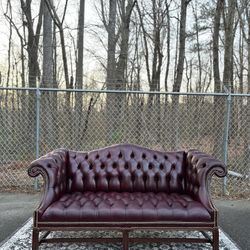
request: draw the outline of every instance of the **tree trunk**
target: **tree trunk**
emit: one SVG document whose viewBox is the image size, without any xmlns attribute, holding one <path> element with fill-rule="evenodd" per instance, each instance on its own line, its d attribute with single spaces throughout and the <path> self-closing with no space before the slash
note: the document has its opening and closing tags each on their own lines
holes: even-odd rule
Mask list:
<svg viewBox="0 0 250 250">
<path fill-rule="evenodd" d="M 224 65 L 223 82 L 223 86 L 227 89 L 230 93 L 233 87 L 233 83 L 231 81 L 231 69 L 232 71 L 231 64 L 233 50 L 232 48 L 234 43 L 234 21 L 236 6 L 236 0 L 229 0 L 228 13 L 226 19 L 225 17 L 226 23 L 224 23 L 225 29 L 225 40 L 224 47 L 225 45 L 224 56 Z"/>
<path fill-rule="evenodd" d="M 120 9 L 121 16 L 121 28 L 120 26 L 121 32 L 120 53 L 119 55 L 115 73 L 115 76 L 116 82 L 114 86 L 116 90 L 126 90 L 127 86 L 126 87 L 127 79 L 127 67 L 128 51 L 128 47 L 130 31 L 130 21 L 132 12 L 134 5 L 134 0 L 128 0 L 126 8 L 125 5 L 125 0 L 121 0 L 121 11 Z M 125 106 L 126 94 L 122 93 L 123 94 L 116 94 L 114 98 L 116 99 L 115 104 L 113 108 L 115 113 L 115 129 L 117 134 L 119 133 L 120 134 L 125 129 L 121 126 L 124 124 L 123 120 L 125 112 Z"/>
<path fill-rule="evenodd" d="M 165 92 L 168 92 L 168 80 L 170 64 L 170 49 L 171 35 L 170 24 L 171 26 L 170 19 L 169 7 L 167 4 L 166 8 L 167 16 L 167 60 L 165 76 Z M 168 102 L 167 97 L 166 95 L 165 102 L 166 103 Z"/>
<path fill-rule="evenodd" d="M 224 0 L 217 0 L 216 10 L 214 20 L 213 42 L 213 60 L 214 82 L 214 92 L 217 93 L 221 92 L 221 82 L 220 78 L 219 61 L 219 36 L 221 20 L 221 15 L 224 4 Z M 226 101 L 220 97 L 216 96 L 214 98 L 214 131 L 213 135 L 214 137 L 214 141 L 213 154 L 221 159 L 222 159 L 223 151 L 223 143 L 222 136 L 220 136 L 223 130 L 223 117 L 222 102 Z"/>
<path fill-rule="evenodd" d="M 77 52 L 76 73 L 76 88 L 78 89 L 82 89 L 83 87 L 83 62 L 84 42 L 84 29 L 85 9 L 85 0 L 80 0 L 80 6 L 78 18 L 78 31 L 77 48 Z M 75 127 L 77 130 L 76 129 L 76 134 L 78 134 L 77 139 L 78 137 L 76 144 L 78 148 L 80 148 L 81 141 L 79 140 L 81 136 L 81 126 L 83 114 L 83 97 L 82 93 L 76 93 L 76 96 L 75 111 L 77 115 L 76 123 Z"/>
<path fill-rule="evenodd" d="M 44 7 L 43 20 L 43 70 L 41 86 L 43 88 L 53 88 L 53 40 L 52 19 L 47 6 L 45 3 Z M 52 113 L 56 112 L 51 105 L 53 102 L 53 93 L 47 92 L 42 92 L 42 105 L 47 108 L 44 108 L 41 114 L 43 123 L 41 128 L 43 135 L 42 139 L 44 140 L 44 145 L 47 145 L 46 151 L 53 149 L 54 135 L 53 122 L 54 124 Z M 52 0 L 50 0 L 52 4 Z"/>
<path fill-rule="evenodd" d="M 199 22 L 197 12 L 197 5 L 196 8 L 193 6 L 192 5 L 193 9 L 193 13 L 195 21 L 195 33 L 197 50 L 198 66 L 198 78 L 196 86 L 196 92 L 201 92 L 202 90 L 201 84 L 202 80 L 202 71 L 201 54 L 200 42 L 199 33 Z"/>
<path fill-rule="evenodd" d="M 176 76 L 174 82 L 173 88 L 173 92 L 180 92 L 183 74 L 184 66 L 185 53 L 186 39 L 186 25 L 187 9 L 188 5 L 190 2 L 190 0 L 181 0 L 180 26 L 179 45 L 179 52 L 177 68 Z M 179 135 L 180 131 L 179 130 L 178 123 L 180 122 L 179 117 L 179 96 L 173 96 L 172 101 L 172 109 L 171 113 L 172 117 L 171 122 L 172 120 L 172 125 L 171 127 L 173 131 L 172 137 L 171 140 L 171 149 L 175 149 L 179 144 Z"/>
<path fill-rule="evenodd" d="M 108 24 L 106 24 L 106 28 L 108 35 L 108 40 L 107 63 L 107 75 L 106 80 L 107 90 L 110 90 L 114 89 L 115 81 L 116 57 L 115 59 L 116 45 L 116 33 L 117 5 L 117 1 L 115 0 L 109 0 L 109 17 Z M 107 141 L 108 143 L 112 142 L 114 137 L 115 137 L 115 129 L 116 125 L 115 121 L 116 117 L 115 116 L 114 107 L 116 104 L 115 95 L 110 93 L 107 93 L 106 111 L 107 113 L 106 117 L 107 119 L 106 123 L 107 127 Z M 102 8 L 102 15 L 105 16 L 104 10 Z"/>
<path fill-rule="evenodd" d="M 179 54 L 177 68 L 177 72 L 173 88 L 173 92 L 180 92 L 181 85 L 182 81 L 184 64 L 185 53 L 186 39 L 186 23 L 187 11 L 187 7 L 190 2 L 190 0 L 181 0 L 181 12 L 180 16 L 181 16 L 180 22 L 180 26 L 179 45 Z"/>
<path fill-rule="evenodd" d="M 243 167 L 246 163 L 246 168 L 248 172 L 246 172 L 246 175 L 250 176 L 250 132 L 250 125 L 249 127 L 250 121 L 250 99 L 248 96 L 247 100 L 246 111 L 245 119 L 245 123 L 244 130 L 245 128 L 244 143 L 244 156 Z M 248 58 L 248 65 L 247 84 L 247 93 L 250 93 L 250 8 L 248 4 L 246 7 L 246 13 L 248 28 L 248 34 L 247 41 L 248 55 L 247 60 Z"/>
<path fill-rule="evenodd" d="M 38 48 L 42 23 L 43 7 L 43 3 L 41 0 L 38 21 L 36 29 L 36 32 L 34 32 L 33 27 L 33 18 L 31 12 L 31 1 L 27 1 L 21 0 L 21 7 L 24 14 L 26 20 L 25 24 L 27 25 L 28 35 L 27 47 L 28 55 L 28 66 L 29 70 L 28 77 L 28 87 L 35 88 L 37 87 L 37 78 L 39 78 L 38 53 Z M 28 94 L 28 126 L 26 130 L 26 136 L 28 145 L 27 147 L 30 153 L 30 154 L 34 154 L 35 137 L 36 115 L 35 111 L 36 109 L 36 99 L 35 92 L 30 91 Z"/>
<path fill-rule="evenodd" d="M 63 25 L 64 17 L 61 22 L 58 16 L 54 6 L 52 2 L 49 0 L 45 0 L 48 10 L 55 24 L 59 30 L 60 39 L 62 55 L 63 64 L 65 81 L 66 87 L 67 89 L 71 89 L 73 87 L 71 83 L 70 85 L 70 80 L 69 78 L 67 56 L 66 50 L 64 32 Z M 70 92 L 66 92 L 66 99 L 65 106 L 68 112 L 70 112 L 70 96 L 71 96 Z M 67 5 L 68 1 L 66 1 L 64 11 L 63 17 L 65 16 L 66 8 L 67 10 Z"/>
</svg>

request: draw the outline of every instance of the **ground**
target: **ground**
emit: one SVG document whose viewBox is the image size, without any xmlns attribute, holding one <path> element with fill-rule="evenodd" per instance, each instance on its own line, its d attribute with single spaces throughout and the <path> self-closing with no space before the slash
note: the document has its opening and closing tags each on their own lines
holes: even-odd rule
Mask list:
<svg viewBox="0 0 250 250">
<path fill-rule="evenodd" d="M 215 201 L 216 205 L 219 210 L 219 224 L 226 233 L 244 250 L 250 250 L 250 239 L 249 235 L 250 229 L 250 201 L 244 200 L 220 200 Z M 19 228 L 26 220 L 32 216 L 32 212 L 38 203 L 40 197 L 39 194 L 10 193 L 9 193 L 0 193 L 0 242 L 4 240 Z"/>
</svg>

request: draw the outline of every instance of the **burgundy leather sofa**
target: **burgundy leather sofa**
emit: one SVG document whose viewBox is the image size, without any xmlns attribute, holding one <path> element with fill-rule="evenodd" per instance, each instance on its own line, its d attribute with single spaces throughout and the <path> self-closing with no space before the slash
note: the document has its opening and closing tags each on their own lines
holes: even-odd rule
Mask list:
<svg viewBox="0 0 250 250">
<path fill-rule="evenodd" d="M 88 152 L 77 152 L 64 149 L 58 149 L 32 162 L 28 172 L 31 177 L 42 175 L 45 183 L 44 194 L 40 204 L 34 212 L 34 220 L 32 242 L 32 249 L 37 249 L 41 243 L 65 242 L 122 242 L 124 249 L 128 249 L 129 243 L 150 242 L 174 242 L 211 243 L 213 249 L 219 249 L 219 235 L 217 221 L 217 211 L 212 202 L 209 192 L 209 182 L 213 174 L 223 178 L 226 174 L 226 169 L 223 163 L 204 153 L 195 150 L 172 152 L 163 152 L 128 144 L 120 144 Z M 205 238 L 181 238 L 161 239 L 129 238 L 129 231 L 138 230 L 188 230 L 201 231 Z M 51 231 L 64 231 L 66 230 L 118 230 L 122 232 L 122 238 L 73 238 L 46 238 Z"/>
</svg>

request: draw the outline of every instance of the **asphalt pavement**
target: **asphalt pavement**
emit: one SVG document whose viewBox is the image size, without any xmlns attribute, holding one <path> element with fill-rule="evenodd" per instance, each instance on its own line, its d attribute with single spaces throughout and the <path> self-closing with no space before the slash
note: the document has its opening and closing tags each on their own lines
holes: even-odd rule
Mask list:
<svg viewBox="0 0 250 250">
<path fill-rule="evenodd" d="M 0 242 L 5 240 L 11 235 L 27 221 L 32 215 L 34 208 L 37 206 L 40 199 L 40 194 L 9 193 L 0 193 Z M 216 205 L 219 210 L 219 224 L 223 231 L 230 236 L 231 239 L 236 242 L 237 245 L 244 250 L 250 250 L 250 201 L 242 200 L 236 200 L 232 201 L 228 200 L 216 200 Z"/>
</svg>

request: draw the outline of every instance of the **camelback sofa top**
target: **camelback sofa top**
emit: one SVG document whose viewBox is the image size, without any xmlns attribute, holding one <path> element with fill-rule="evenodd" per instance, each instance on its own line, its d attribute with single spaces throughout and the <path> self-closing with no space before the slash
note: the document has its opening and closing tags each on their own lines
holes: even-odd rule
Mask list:
<svg viewBox="0 0 250 250">
<path fill-rule="evenodd" d="M 28 172 L 31 177 L 35 177 L 41 174 L 44 179 L 44 193 L 40 204 L 34 212 L 34 220 L 32 242 L 32 249 L 38 249 L 41 243 L 78 242 L 122 242 L 124 249 L 128 249 L 129 243 L 162 242 L 177 242 L 210 243 L 213 249 L 219 249 L 219 234 L 217 222 L 217 211 L 212 202 L 209 191 L 209 185 L 212 174 L 222 177 L 226 175 L 225 165 L 220 161 L 207 154 L 195 150 L 171 152 L 162 152 L 135 145 L 125 144 L 120 144 L 88 152 L 80 152 L 58 149 L 32 162 Z M 201 231 L 205 238 L 129 238 L 129 232 L 135 230 L 188 230 Z M 71 231 L 74 230 L 117 230 L 122 232 L 123 238 L 47 238 L 51 231 Z M 45 233 L 40 237 L 41 232 Z M 211 231 L 211 236 L 207 233 Z"/>
</svg>

